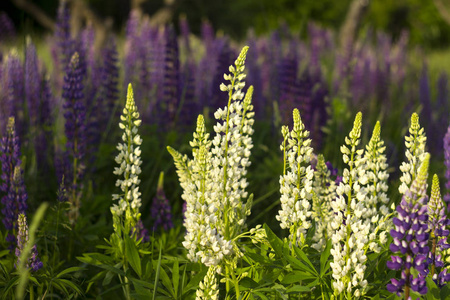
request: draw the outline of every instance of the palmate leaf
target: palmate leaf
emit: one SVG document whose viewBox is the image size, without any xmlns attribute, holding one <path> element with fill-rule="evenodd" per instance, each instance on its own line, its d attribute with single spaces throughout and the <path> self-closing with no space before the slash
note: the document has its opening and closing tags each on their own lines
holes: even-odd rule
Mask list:
<svg viewBox="0 0 450 300">
<path fill-rule="evenodd" d="M 274 234 L 267 224 L 264 224 L 263 226 L 265 230 L 268 240 L 272 248 L 276 254 L 277 256 L 282 257 L 283 255 L 283 241 Z"/>
<path fill-rule="evenodd" d="M 142 275 L 141 260 L 134 240 L 128 235 L 124 235 L 125 248 L 126 254 L 125 256 L 133 269 L 141 279 Z"/>
</svg>

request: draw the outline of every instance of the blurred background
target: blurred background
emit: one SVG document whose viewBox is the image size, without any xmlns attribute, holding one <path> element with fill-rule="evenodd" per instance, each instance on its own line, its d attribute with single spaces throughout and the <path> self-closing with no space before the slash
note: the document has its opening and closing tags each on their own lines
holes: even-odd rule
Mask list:
<svg viewBox="0 0 450 300">
<path fill-rule="evenodd" d="M 306 33 L 306 24 L 312 21 L 323 27 L 339 30 L 348 22 L 354 22 L 358 24 L 356 31 L 360 33 L 370 29 L 387 33 L 397 40 L 403 31 L 407 31 L 411 34 L 409 40 L 412 45 L 420 45 L 426 48 L 447 48 L 450 43 L 450 1 L 444 0 L 326 0 L 279 0 L 275 1 L 269 0 L 161 0 L 71 0 L 71 5 L 78 8 L 72 10 L 72 14 L 78 14 L 79 22 L 92 19 L 106 26 L 111 26 L 117 32 L 122 32 L 131 8 L 139 9 L 143 14 L 147 14 L 157 23 L 177 23 L 181 15 L 186 16 L 193 34 L 199 34 L 203 20 L 209 20 L 216 29 L 222 31 L 234 39 L 243 39 L 251 27 L 258 34 L 265 34 L 285 24 L 302 34 Z M 59 0 L 1 0 L 0 9 L 8 14 L 19 32 L 35 32 L 40 33 L 54 29 Z M 352 10 L 356 5 L 361 8 Z"/>
</svg>

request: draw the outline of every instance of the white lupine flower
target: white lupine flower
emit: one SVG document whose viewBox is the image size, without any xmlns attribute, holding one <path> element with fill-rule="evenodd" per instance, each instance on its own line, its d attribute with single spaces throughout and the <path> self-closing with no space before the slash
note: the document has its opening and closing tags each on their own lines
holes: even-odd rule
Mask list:
<svg viewBox="0 0 450 300">
<path fill-rule="evenodd" d="M 114 169 L 114 174 L 122 177 L 116 181 L 116 186 L 120 186 L 121 193 L 112 195 L 112 200 L 119 200 L 118 205 L 114 204 L 111 208 L 112 216 L 126 216 L 123 220 L 125 229 L 130 231 L 140 219 L 139 209 L 141 202 L 138 184 L 140 183 L 138 176 L 141 172 L 140 166 L 142 162 L 139 157 L 140 153 L 139 147 L 135 148 L 134 144 L 140 144 L 142 140 L 137 132 L 137 127 L 141 124 L 133 96 L 133 91 L 130 83 L 128 89 L 126 104 L 123 110 L 123 114 L 120 118 L 122 122 L 118 125 L 124 132 L 122 136 L 123 143 L 117 145 L 118 154 L 115 159 L 116 163 L 121 166 Z"/>
<path fill-rule="evenodd" d="M 218 300 L 219 298 L 219 291 L 216 276 L 215 278 L 216 268 L 212 266 L 213 267 L 209 267 L 208 271 L 204 278 L 204 280 L 199 283 L 199 289 L 197 289 L 196 294 L 196 300 Z"/>
<path fill-rule="evenodd" d="M 386 171 L 387 167 L 384 142 L 380 139 L 380 123 L 377 121 L 371 139 L 366 147 L 365 160 L 367 167 L 366 173 L 368 181 L 365 184 L 368 191 L 367 200 L 363 203 L 366 211 L 365 218 L 370 219 L 371 227 L 370 231 L 373 233 L 369 235 L 369 248 L 376 251 L 381 249 L 373 242 L 378 242 L 378 237 L 384 232 L 383 236 L 392 228 L 392 222 L 389 214 L 391 213 L 386 206 L 389 201 L 387 194 L 388 185 L 387 184 L 388 175 Z"/>
<path fill-rule="evenodd" d="M 364 151 L 356 148 L 360 142 L 362 118 L 362 114 L 358 113 L 355 119 L 353 128 L 348 137 L 345 138 L 345 144 L 341 148 L 342 153 L 348 157 L 347 165 L 350 167 L 343 170 L 343 180 L 336 189 L 336 200 L 330 203 L 333 210 L 333 219 L 331 225 L 334 231 L 331 237 L 333 244 L 333 248 L 331 252 L 333 256 L 332 271 L 334 293 L 336 296 L 344 292 L 350 293 L 357 297 L 364 296 L 366 283 L 364 280 L 365 263 L 367 258 L 364 254 L 367 241 L 367 237 L 370 233 L 370 219 L 366 219 L 370 215 L 365 204 L 367 198 L 367 190 L 364 186 L 369 180 L 370 175 L 366 173 L 366 160 L 362 155 Z"/>
<path fill-rule="evenodd" d="M 203 116 L 199 116 L 194 139 L 190 144 L 193 149 L 193 159 L 189 159 L 168 146 L 168 149 L 174 159 L 181 186 L 183 190 L 182 198 L 186 201 L 186 211 L 184 224 L 186 228 L 185 240 L 183 244 L 188 251 L 188 258 L 193 261 L 200 261 L 207 266 L 219 266 L 225 257 L 239 251 L 235 239 L 241 232 L 245 226 L 245 219 L 250 214 L 251 198 L 244 205 L 243 200 L 247 198 L 248 194 L 245 190 L 248 184 L 245 178 L 250 161 L 249 157 L 253 146 L 251 136 L 253 132 L 253 106 L 251 102 L 253 87 L 250 87 L 244 97 L 242 90 L 244 84 L 240 81 L 245 78 L 242 73 L 248 47 L 245 47 L 236 61 L 236 66 L 229 69 L 233 73 L 223 77 L 231 81 L 231 85 L 221 84 L 221 90 L 228 92 L 229 99 L 228 104 L 224 109 L 218 109 L 214 114 L 218 123 L 213 127 L 216 134 L 211 141 L 205 127 Z"/>
<path fill-rule="evenodd" d="M 284 138 L 283 144 L 281 145 L 284 155 L 284 174 L 280 176 L 281 208 L 276 217 L 280 224 L 281 228 L 290 230 L 290 244 L 302 245 L 307 231 L 311 225 L 310 219 L 312 214 L 310 201 L 312 196 L 312 180 L 314 172 L 309 165 L 306 168 L 305 165 L 309 163 L 312 150 L 310 146 L 311 140 L 308 138 L 309 134 L 301 120 L 299 110 L 295 108 L 293 112 L 294 124 L 294 128 L 290 133 L 287 127 L 283 126 L 282 131 Z"/>
<path fill-rule="evenodd" d="M 410 135 L 405 137 L 405 143 L 406 149 L 405 154 L 407 161 L 402 163 L 400 169 L 403 173 L 400 178 L 401 184 L 399 187 L 399 191 L 402 195 L 408 190 L 411 183 L 417 176 L 418 170 L 425 156 L 426 136 L 425 137 L 424 129 L 420 127 L 419 120 L 419 116 L 414 112 L 411 117 L 411 124 L 409 130 Z"/>
</svg>

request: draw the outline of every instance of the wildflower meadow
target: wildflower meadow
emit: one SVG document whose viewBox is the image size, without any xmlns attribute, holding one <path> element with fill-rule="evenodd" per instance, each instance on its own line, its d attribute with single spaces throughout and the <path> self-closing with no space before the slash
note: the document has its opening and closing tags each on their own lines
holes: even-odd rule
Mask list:
<svg viewBox="0 0 450 300">
<path fill-rule="evenodd" d="M 200 36 L 191 33 L 187 20 L 181 17 L 178 25 L 157 26 L 133 9 L 121 34 L 108 32 L 99 44 L 93 24 L 84 24 L 77 34 L 72 33 L 68 1 L 60 0 L 53 34 L 40 38 L 18 34 L 6 13 L 0 14 L 0 219 L 0 299 L 228 299 L 336 299 L 450 299 L 450 102 L 448 76 L 446 72 L 433 73 L 417 49 L 408 48 L 409 35 L 405 31 L 395 41 L 382 32 L 372 31 L 340 48 L 336 32 L 313 23 L 306 24 L 302 36 L 285 26 L 260 36 L 251 31 L 239 42 L 215 30 L 209 21 L 202 21 Z"/>
</svg>

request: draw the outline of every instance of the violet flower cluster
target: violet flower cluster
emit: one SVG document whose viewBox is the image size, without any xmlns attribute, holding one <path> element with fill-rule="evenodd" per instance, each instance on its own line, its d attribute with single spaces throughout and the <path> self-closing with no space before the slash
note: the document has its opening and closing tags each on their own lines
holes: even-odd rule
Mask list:
<svg viewBox="0 0 450 300">
<path fill-rule="evenodd" d="M 80 205 L 81 189 L 81 181 L 83 177 L 85 168 L 84 161 L 84 157 L 86 153 L 86 126 L 85 122 L 86 116 L 86 108 L 83 102 L 83 78 L 77 51 L 72 57 L 65 78 L 64 76 L 63 97 L 65 101 L 63 106 L 64 110 L 65 124 L 65 132 L 67 140 L 66 145 L 66 151 L 65 155 L 62 159 L 69 159 L 69 163 L 64 165 L 64 174 L 66 181 L 71 183 L 68 185 L 69 193 L 69 201 L 71 205 L 71 212 L 69 216 L 72 224 L 77 218 Z"/>
<path fill-rule="evenodd" d="M 14 248 L 15 240 L 15 234 L 18 228 L 17 219 L 19 213 L 23 213 L 27 208 L 27 195 L 23 181 L 22 175 L 20 153 L 19 139 L 16 135 L 14 123 L 14 118 L 10 117 L 8 122 L 7 131 L 1 141 L 0 150 L 1 157 L 0 157 L 2 169 L 0 190 L 4 193 L 4 195 L 1 200 L 3 206 L 2 213 L 4 217 L 2 221 L 8 233 L 6 239 Z"/>
<path fill-rule="evenodd" d="M 406 190 L 399 205 L 396 207 L 397 215 L 393 220 L 394 228 L 390 232 L 393 239 L 390 249 L 393 254 L 387 264 L 388 268 L 402 272 L 400 279 L 393 278 L 387 286 L 387 290 L 400 296 L 403 292 L 407 300 L 411 290 L 423 295 L 428 292 L 425 279 L 428 273 L 429 238 L 428 225 L 428 214 L 427 207 L 428 197 L 426 193 L 427 188 L 428 168 L 430 156 L 427 152 L 419 168 L 417 176 L 412 183 L 410 188 Z M 413 276 L 412 267 L 418 272 L 417 276 Z"/>
</svg>

